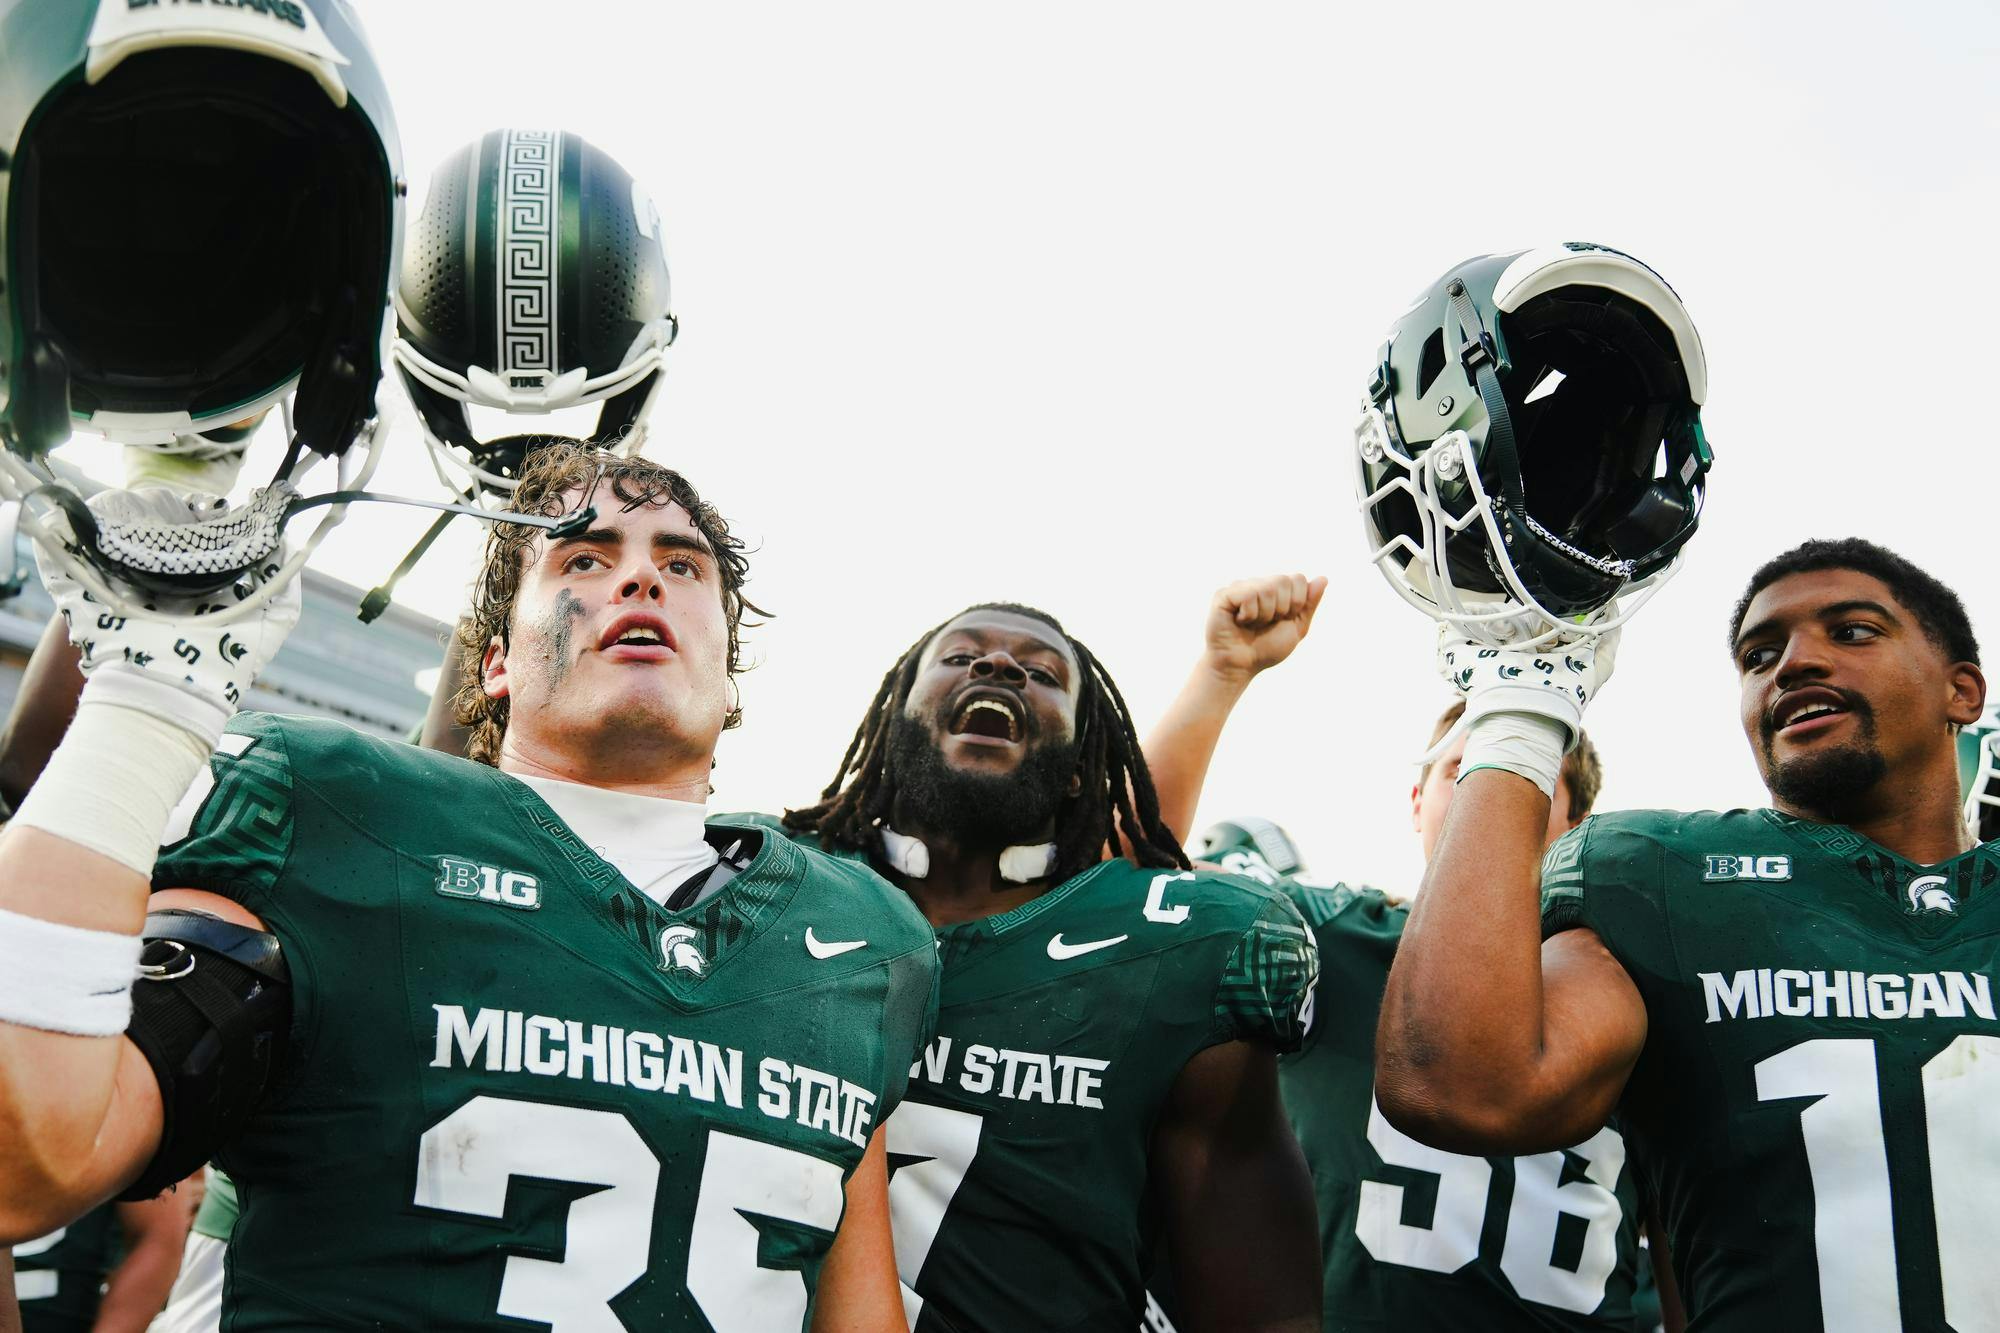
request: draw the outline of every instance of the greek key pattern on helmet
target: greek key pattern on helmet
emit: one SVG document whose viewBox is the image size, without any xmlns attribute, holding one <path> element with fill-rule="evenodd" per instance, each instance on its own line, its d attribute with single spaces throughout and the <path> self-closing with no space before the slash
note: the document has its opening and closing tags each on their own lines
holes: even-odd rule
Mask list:
<svg viewBox="0 0 2000 1333">
<path fill-rule="evenodd" d="M 500 369 L 556 369 L 558 228 L 560 165 L 560 132 L 551 130 L 506 130 L 502 135 L 499 179 L 498 348 Z"/>
</svg>

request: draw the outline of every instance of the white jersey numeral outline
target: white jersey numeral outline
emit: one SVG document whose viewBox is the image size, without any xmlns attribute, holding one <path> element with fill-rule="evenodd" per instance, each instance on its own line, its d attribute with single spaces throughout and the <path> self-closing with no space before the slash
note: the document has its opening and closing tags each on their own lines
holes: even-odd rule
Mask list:
<svg viewBox="0 0 2000 1333">
<path fill-rule="evenodd" d="M 1903 1319 L 1875 1039 L 1811 1038 L 1768 1057 L 1753 1066 L 1760 1102 L 1812 1097 L 1798 1117 L 1814 1194 L 1814 1225 L 1824 1330 L 1836 1333 L 1900 1326 Z M 1988 1185 L 2000 1170 L 2000 1142 L 1989 1128 L 1995 1099 L 2000 1093 L 2000 1036 L 1961 1034 L 1920 1068 L 1938 1244 L 1940 1280 L 1947 1322 L 1961 1330 L 2000 1328 L 2000 1274 L 1991 1263 L 1988 1242 L 1999 1209 Z"/>
<path fill-rule="evenodd" d="M 1500 1269 L 1523 1300 L 1581 1314 L 1600 1307 L 1618 1260 L 1617 1247 L 1622 1212 L 1614 1190 L 1627 1158 L 1623 1137 L 1608 1127 L 1569 1151 L 1585 1161 L 1585 1179 L 1561 1183 L 1566 1153 L 1552 1152 L 1514 1159 L 1515 1183 L 1500 1261 Z M 1354 1231 L 1364 1248 L 1376 1261 L 1450 1274 L 1477 1259 L 1493 1169 L 1488 1159 L 1447 1152 L 1418 1143 L 1388 1123 L 1372 1096 L 1367 1138 L 1385 1164 L 1429 1174 L 1438 1179 L 1435 1207 L 1429 1227 L 1403 1222 L 1405 1187 L 1373 1180 L 1362 1181 Z M 1567 1213 L 1587 1223 L 1577 1269 L 1557 1267 L 1550 1258 L 1560 1217 Z"/>
<path fill-rule="evenodd" d="M 511 1254 L 505 1259 L 496 1313 L 548 1324 L 555 1333 L 621 1333 L 625 1326 L 609 1303 L 646 1274 L 651 1249 L 660 1164 L 626 1116 L 619 1113 L 480 1094 L 422 1135 L 414 1202 L 420 1206 L 496 1219 L 504 1217 L 510 1180 L 529 1177 L 604 1186 L 569 1205 L 562 1261 Z M 758 1266 L 759 1235 L 746 1212 L 835 1231 L 845 1205 L 840 1168 L 835 1162 L 711 1128 L 690 1233 L 686 1288 L 717 1333 L 756 1333 L 803 1324 L 809 1298 L 802 1273 Z"/>
</svg>

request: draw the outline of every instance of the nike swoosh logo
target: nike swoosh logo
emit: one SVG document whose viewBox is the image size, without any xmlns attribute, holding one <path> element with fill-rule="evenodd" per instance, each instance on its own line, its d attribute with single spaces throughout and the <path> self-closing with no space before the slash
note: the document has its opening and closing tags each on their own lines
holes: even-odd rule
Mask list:
<svg viewBox="0 0 2000 1333">
<path fill-rule="evenodd" d="M 827 959 L 865 947 L 868 942 L 864 939 L 849 941 L 823 942 L 816 938 L 811 926 L 808 926 L 805 935 L 805 942 L 808 952 L 816 959 Z"/>
<path fill-rule="evenodd" d="M 1122 934 L 1111 938 L 1075 944 L 1066 944 L 1059 933 L 1048 941 L 1047 953 L 1052 959 L 1067 960 L 1124 942 L 1130 936 Z"/>
</svg>

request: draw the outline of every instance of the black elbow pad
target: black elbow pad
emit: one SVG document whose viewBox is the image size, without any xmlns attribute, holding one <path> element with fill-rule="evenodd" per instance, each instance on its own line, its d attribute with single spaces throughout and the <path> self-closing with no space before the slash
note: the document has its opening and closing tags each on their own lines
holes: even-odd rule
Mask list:
<svg viewBox="0 0 2000 1333">
<path fill-rule="evenodd" d="M 133 987 L 133 1017 L 127 1035 L 145 1056 L 158 1082 L 164 1107 L 161 1145 L 137 1180 L 120 1197 L 131 1201 L 153 1197 L 200 1167 L 242 1126 L 269 1085 L 289 1032 L 291 1011 L 289 975 L 276 936 L 200 912 L 172 909 L 150 913 L 145 922 L 139 977 Z"/>
</svg>

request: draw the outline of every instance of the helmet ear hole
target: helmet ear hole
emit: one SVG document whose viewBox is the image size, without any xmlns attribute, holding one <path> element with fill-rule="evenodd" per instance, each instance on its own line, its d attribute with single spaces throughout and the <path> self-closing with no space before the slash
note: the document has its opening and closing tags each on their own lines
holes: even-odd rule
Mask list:
<svg viewBox="0 0 2000 1333">
<path fill-rule="evenodd" d="M 34 337 L 25 360 L 20 391 L 21 409 L 15 413 L 13 425 L 19 448 L 32 455 L 40 455 L 62 444 L 69 437 L 72 427 L 68 369 L 61 352 L 46 335 Z"/>
<path fill-rule="evenodd" d="M 1420 360 L 1417 396 L 1421 398 L 1426 397 L 1445 367 L 1444 336 L 1441 327 L 1432 332 L 1423 345 Z"/>
</svg>

